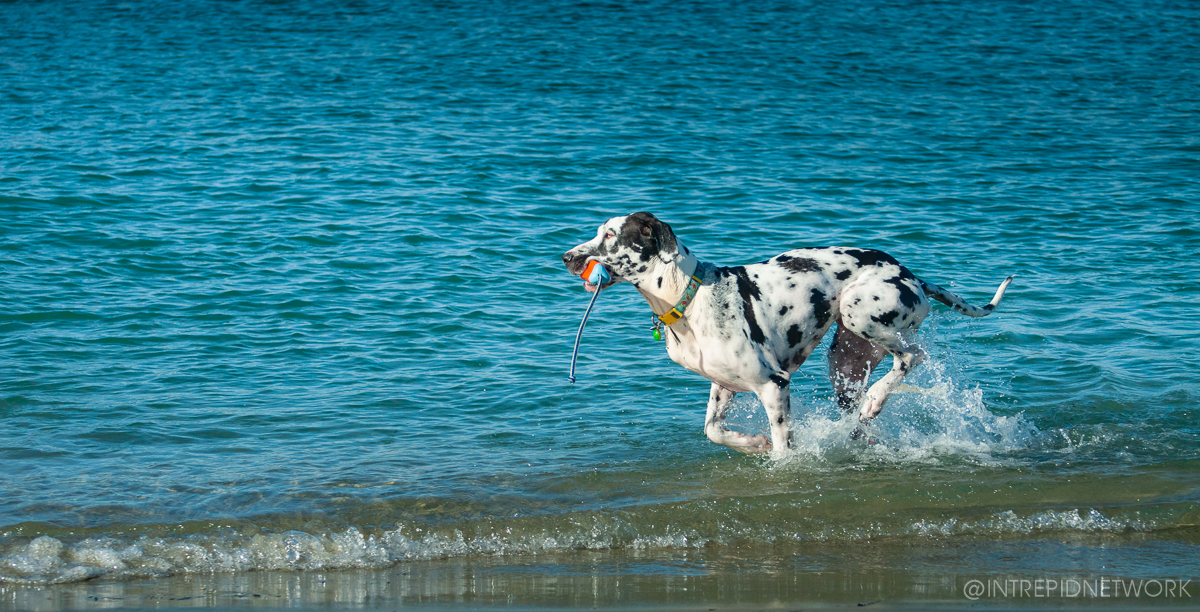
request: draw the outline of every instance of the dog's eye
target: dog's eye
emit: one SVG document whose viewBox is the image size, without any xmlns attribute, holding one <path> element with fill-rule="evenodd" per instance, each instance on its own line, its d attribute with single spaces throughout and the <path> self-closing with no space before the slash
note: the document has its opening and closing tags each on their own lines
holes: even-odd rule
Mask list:
<svg viewBox="0 0 1200 612">
<path fill-rule="evenodd" d="M 611 239 L 615 238 L 615 233 L 611 231 L 607 231 L 605 235 L 605 239 Z"/>
</svg>

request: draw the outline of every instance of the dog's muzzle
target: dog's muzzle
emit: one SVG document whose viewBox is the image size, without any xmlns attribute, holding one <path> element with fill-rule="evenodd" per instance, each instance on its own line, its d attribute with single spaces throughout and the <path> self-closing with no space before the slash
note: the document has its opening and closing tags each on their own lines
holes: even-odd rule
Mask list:
<svg viewBox="0 0 1200 612">
<path fill-rule="evenodd" d="M 580 276 L 588 263 L 589 257 L 585 255 L 576 254 L 569 251 L 562 256 L 562 260 L 568 271 L 573 275 Z"/>
</svg>

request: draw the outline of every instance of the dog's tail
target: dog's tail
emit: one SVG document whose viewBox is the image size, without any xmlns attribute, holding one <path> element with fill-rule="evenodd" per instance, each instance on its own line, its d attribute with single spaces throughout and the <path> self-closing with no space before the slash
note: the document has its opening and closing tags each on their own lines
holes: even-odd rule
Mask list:
<svg viewBox="0 0 1200 612">
<path fill-rule="evenodd" d="M 1015 275 L 1008 277 L 1002 282 L 991 301 L 982 307 L 977 307 L 969 304 L 961 297 L 934 284 L 919 280 L 924 293 L 928 296 L 950 307 L 956 311 L 964 315 L 977 318 L 986 316 L 992 313 L 999 304 L 1007 288 L 1015 277 Z"/>
</svg>

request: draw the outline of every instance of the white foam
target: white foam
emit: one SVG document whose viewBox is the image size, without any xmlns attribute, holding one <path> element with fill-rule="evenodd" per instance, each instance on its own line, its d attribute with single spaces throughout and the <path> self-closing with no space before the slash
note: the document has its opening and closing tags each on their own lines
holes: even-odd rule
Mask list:
<svg viewBox="0 0 1200 612">
<path fill-rule="evenodd" d="M 63 557 L 69 556 L 70 552 L 61 541 L 47 536 L 40 536 L 27 544 L 24 549 L 0 558 L 0 581 L 39 584 L 49 584 L 85 580 L 106 574 L 105 569 L 89 565 L 71 564 Z"/>
<path fill-rule="evenodd" d="M 1094 509 L 1090 509 L 1082 514 L 1080 510 L 1044 511 L 1021 517 L 1011 510 L 994 514 L 987 519 L 979 521 L 961 521 L 953 519 L 938 523 L 921 521 L 912 524 L 909 529 L 911 535 L 942 536 L 969 534 L 1030 534 L 1049 531 L 1104 532 L 1145 531 L 1154 526 L 1143 521 L 1110 518 Z"/>
<path fill-rule="evenodd" d="M 33 576 L 45 574 L 55 570 L 64 565 L 61 557 L 63 545 L 60 541 L 46 536 L 42 536 L 33 540 L 27 545 L 25 550 L 4 558 L 4 565 L 18 575 L 27 576 Z"/>
<path fill-rule="evenodd" d="M 533 554 L 578 550 L 670 548 L 700 547 L 709 542 L 691 530 L 670 530 L 661 534 L 638 534 L 634 526 L 611 516 L 595 515 L 574 522 L 573 529 L 552 528 L 513 535 L 512 529 L 468 538 L 460 531 L 424 533 L 422 528 L 402 525 L 379 536 L 366 536 L 355 527 L 339 533 L 314 535 L 298 531 L 248 536 L 193 536 L 187 539 L 141 538 L 127 545 L 113 540 L 84 540 L 70 547 L 53 538 L 41 536 L 17 552 L 0 557 L 0 582 L 42 584 L 89 579 L 101 575 L 116 579 L 184 573 L 240 572 L 256 570 L 306 570 L 386 567 L 397 562 L 476 555 Z"/>
</svg>

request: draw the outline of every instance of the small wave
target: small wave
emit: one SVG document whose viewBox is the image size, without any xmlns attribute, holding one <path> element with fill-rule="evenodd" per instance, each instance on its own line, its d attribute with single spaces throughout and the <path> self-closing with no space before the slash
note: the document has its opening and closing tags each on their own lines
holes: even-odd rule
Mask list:
<svg viewBox="0 0 1200 612">
<path fill-rule="evenodd" d="M 998 513 L 987 519 L 979 521 L 961 521 L 953 518 L 943 522 L 918 521 L 910 526 L 910 532 L 915 535 L 929 536 L 972 535 L 1008 535 L 1017 534 L 1026 535 L 1042 532 L 1085 532 L 1089 533 L 1104 532 L 1148 531 L 1154 528 L 1152 523 L 1136 519 L 1117 519 L 1108 517 L 1093 508 L 1082 514 L 1078 510 L 1058 511 L 1045 511 L 1022 517 L 1011 510 Z"/>
<path fill-rule="evenodd" d="M 586 512 L 553 517 L 475 521 L 445 528 L 410 524 L 368 535 L 353 526 L 341 532 L 314 534 L 293 530 L 275 534 L 199 534 L 179 537 L 91 538 L 69 544 L 46 535 L 10 547 L 0 557 L 0 583 L 44 585 L 84 581 L 95 578 L 128 579 L 176 575 L 268 571 L 380 569 L 402 562 L 477 556 L 533 555 L 591 550 L 693 549 L 714 546 L 773 545 L 811 541 L 858 541 L 880 537 L 1019 536 L 1054 533 L 1118 533 L 1155 530 L 1158 524 L 1137 518 L 1109 517 L 1095 509 L 1039 512 L 1022 516 L 1011 510 L 995 513 L 985 519 L 935 518 L 850 526 L 781 519 L 776 523 L 740 520 L 743 503 L 735 501 L 726 510 L 708 505 L 703 520 L 665 520 L 680 508 L 660 508 L 642 512 Z"/>
<path fill-rule="evenodd" d="M 283 570 L 336 570 L 386 567 L 402 561 L 425 560 L 480 555 L 536 554 L 577 550 L 684 548 L 706 545 L 707 540 L 682 534 L 639 535 L 633 524 L 611 517 L 593 516 L 584 521 L 572 520 L 575 527 L 520 534 L 510 528 L 468 537 L 458 529 L 442 532 L 407 526 L 367 536 L 354 526 L 343 532 L 316 535 L 294 530 L 278 534 L 236 535 L 201 535 L 178 539 L 143 537 L 128 543 L 115 538 L 86 539 L 70 546 L 50 536 L 40 536 L 0 557 L 0 583 L 43 585 L 76 582 L 100 577 L 125 579 L 183 574 Z"/>
</svg>

